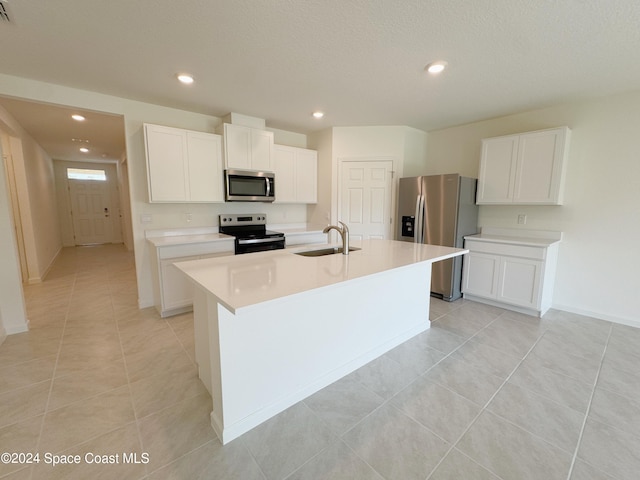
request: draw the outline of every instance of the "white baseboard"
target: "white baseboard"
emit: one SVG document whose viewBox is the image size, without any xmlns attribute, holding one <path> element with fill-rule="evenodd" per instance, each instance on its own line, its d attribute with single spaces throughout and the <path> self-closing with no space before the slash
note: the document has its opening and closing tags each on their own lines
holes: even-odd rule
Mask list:
<svg viewBox="0 0 640 480">
<path fill-rule="evenodd" d="M 148 299 L 138 299 L 138 303 L 139 309 L 149 308 L 150 307 L 154 307 L 155 305 L 155 303 L 152 298 L 151 300 Z"/>
<path fill-rule="evenodd" d="M 49 263 L 42 274 L 38 277 L 31 277 L 26 281 L 30 285 L 38 284 L 42 283 L 52 268 L 55 262 L 59 256 L 64 246 L 63 244 L 58 250 Z"/>
<path fill-rule="evenodd" d="M 572 306 L 560 304 L 554 304 L 552 308 L 568 312 L 586 316 L 614 323 L 640 328 L 640 322 L 638 319 L 619 317 L 601 312 L 597 312 L 585 309 L 577 308 Z"/>
<path fill-rule="evenodd" d="M 11 335 L 15 334 L 22 333 L 29 331 L 29 322 L 27 319 L 27 322 L 21 325 L 11 326 L 7 326 L 6 329 L 2 328 L 6 335 Z M 0 335 L 1 337 L 1 332 Z"/>
</svg>

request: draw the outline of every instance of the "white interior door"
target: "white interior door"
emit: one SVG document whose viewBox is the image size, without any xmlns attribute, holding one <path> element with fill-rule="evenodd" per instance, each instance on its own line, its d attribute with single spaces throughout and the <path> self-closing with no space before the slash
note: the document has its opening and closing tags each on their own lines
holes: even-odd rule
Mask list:
<svg viewBox="0 0 640 480">
<path fill-rule="evenodd" d="M 112 243 L 113 239 L 112 214 L 110 190 L 107 182 L 83 180 L 68 180 L 71 200 L 75 243 L 77 245 Z"/>
<path fill-rule="evenodd" d="M 393 162 L 389 160 L 381 160 L 379 161 L 343 161 L 341 166 L 340 195 L 340 204 L 339 218 L 349 226 L 351 240 L 356 241 L 375 238 L 380 239 L 391 239 L 391 207 Z"/>
</svg>

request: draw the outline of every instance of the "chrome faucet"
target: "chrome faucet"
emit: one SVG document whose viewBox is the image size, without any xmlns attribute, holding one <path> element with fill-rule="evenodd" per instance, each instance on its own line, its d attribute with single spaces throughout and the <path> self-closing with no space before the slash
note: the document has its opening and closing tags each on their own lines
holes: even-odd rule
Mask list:
<svg viewBox="0 0 640 480">
<path fill-rule="evenodd" d="M 337 231 L 340 235 L 342 239 L 342 245 L 343 243 L 342 252 L 343 255 L 349 255 L 349 230 L 347 225 L 340 221 L 338 223 L 343 226 L 341 227 L 333 225 L 330 225 L 323 229 L 323 233 L 327 233 L 333 229 Z"/>
</svg>

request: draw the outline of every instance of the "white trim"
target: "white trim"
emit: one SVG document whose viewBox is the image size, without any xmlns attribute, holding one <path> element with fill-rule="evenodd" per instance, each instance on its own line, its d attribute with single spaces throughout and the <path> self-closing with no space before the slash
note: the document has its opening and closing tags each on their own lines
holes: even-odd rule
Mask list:
<svg viewBox="0 0 640 480">
<path fill-rule="evenodd" d="M 583 309 L 561 304 L 553 304 L 552 308 L 593 318 L 618 324 L 640 328 L 640 321 L 636 319 L 623 317 L 614 316 L 603 312 L 596 312 L 591 310 Z"/>
</svg>

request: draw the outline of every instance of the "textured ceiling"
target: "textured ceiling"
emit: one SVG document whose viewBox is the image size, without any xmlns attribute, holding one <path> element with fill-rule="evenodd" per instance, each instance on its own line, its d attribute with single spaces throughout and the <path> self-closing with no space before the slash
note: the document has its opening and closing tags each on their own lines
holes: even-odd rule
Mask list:
<svg viewBox="0 0 640 480">
<path fill-rule="evenodd" d="M 6 3 L 12 22 L 0 22 L 0 72 L 218 116 L 232 111 L 266 119 L 268 126 L 305 133 L 331 126 L 364 125 L 407 125 L 427 131 L 575 100 L 640 89 L 640 2 L 633 0 L 165 0 L 110 1 L 60 0 L 47 2 L 10 0 Z M 422 69 L 433 60 L 446 60 L 450 66 L 439 78 L 426 75 Z M 176 83 L 176 72 L 187 71 L 196 76 L 196 83 L 188 88 Z M 326 110 L 326 117 L 318 123 L 309 116 L 316 109 Z"/>
</svg>

